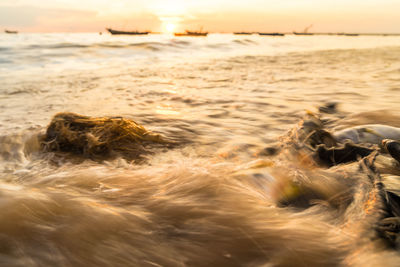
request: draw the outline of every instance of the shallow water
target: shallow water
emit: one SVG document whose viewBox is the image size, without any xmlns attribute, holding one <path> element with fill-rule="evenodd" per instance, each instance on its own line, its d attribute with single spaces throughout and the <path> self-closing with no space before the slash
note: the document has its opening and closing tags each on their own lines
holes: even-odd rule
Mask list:
<svg viewBox="0 0 400 267">
<path fill-rule="evenodd" d="M 293 266 L 294 261 L 299 266 L 396 266 L 399 261 L 399 252 L 385 246 L 372 229 L 380 214 L 380 199 L 374 199 L 374 189 L 353 166 L 328 169 L 308 168 L 291 154 L 273 158 L 262 154 L 264 148 L 274 144 L 300 121 L 308 110 L 317 112 L 317 107 L 331 101 L 339 102 L 339 112 L 327 116 L 332 122 L 331 129 L 340 129 L 355 125 L 379 123 L 400 127 L 400 61 L 400 37 L 288 36 L 280 38 L 253 36 L 211 35 L 206 38 L 173 38 L 169 36 L 128 37 L 88 34 L 20 34 L 2 36 L 0 43 L 0 130 L 1 186 L 0 263 L 7 266 Z M 185 145 L 174 149 L 159 149 L 148 155 L 146 163 L 138 164 L 122 159 L 99 162 L 88 160 L 80 164 L 41 151 L 36 136 L 44 132 L 53 115 L 64 111 L 93 116 L 121 116 L 132 119 L 153 131 L 175 140 L 186 140 Z M 277 205 L 278 188 L 294 178 L 306 181 L 332 198 L 302 211 Z M 339 176 L 346 172 L 354 176 L 343 182 Z M 336 196 L 342 192 L 349 202 Z"/>
</svg>

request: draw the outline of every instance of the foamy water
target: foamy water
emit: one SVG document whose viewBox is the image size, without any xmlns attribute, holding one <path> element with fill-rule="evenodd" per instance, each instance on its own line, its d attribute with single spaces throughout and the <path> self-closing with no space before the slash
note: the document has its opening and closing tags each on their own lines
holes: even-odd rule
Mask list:
<svg viewBox="0 0 400 267">
<path fill-rule="evenodd" d="M 261 152 L 273 144 L 285 142 L 281 138 L 302 119 L 307 110 L 317 112 L 317 107 L 332 101 L 339 102 L 339 111 L 326 117 L 331 121 L 330 129 L 340 129 L 354 125 L 380 123 L 400 127 L 400 37 L 358 36 L 299 36 L 271 37 L 212 34 L 205 38 L 179 38 L 163 35 L 117 37 L 104 34 L 2 34 L 0 41 L 0 141 L 0 206 L 0 263 L 5 266 L 292 266 L 397 266 L 400 259 L 396 249 L 386 247 L 373 230 L 382 212 L 382 204 L 376 189 L 355 165 L 330 168 L 308 168 L 290 153 L 272 157 Z M 44 132 L 52 117 L 59 112 L 71 112 L 91 116 L 120 116 L 134 120 L 149 129 L 173 140 L 185 140 L 185 145 L 172 149 L 157 149 L 147 156 L 147 162 L 139 164 L 119 158 L 99 163 L 91 160 L 76 164 L 67 157 L 63 158 L 41 151 L 37 136 Z M 279 206 L 279 189 L 292 179 L 301 181 L 325 196 L 323 201 L 302 210 Z"/>
</svg>

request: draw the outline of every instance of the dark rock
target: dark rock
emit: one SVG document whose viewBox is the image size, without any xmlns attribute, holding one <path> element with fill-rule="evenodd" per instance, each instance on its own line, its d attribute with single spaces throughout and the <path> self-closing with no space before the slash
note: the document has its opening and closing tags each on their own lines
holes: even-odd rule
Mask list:
<svg viewBox="0 0 400 267">
<path fill-rule="evenodd" d="M 382 141 L 384 147 L 389 154 L 400 163 L 400 142 L 398 141 L 390 140 L 386 139 Z"/>
<path fill-rule="evenodd" d="M 319 111 L 323 113 L 326 113 L 331 114 L 337 112 L 337 107 L 338 103 L 336 102 L 329 102 L 324 105 L 320 107 L 319 106 Z"/>
<path fill-rule="evenodd" d="M 315 154 L 317 160 L 330 166 L 337 165 L 342 163 L 353 162 L 358 160 L 371 154 L 375 150 L 371 148 L 365 147 L 351 143 L 345 143 L 344 146 L 327 148 L 325 145 L 318 145 Z"/>
</svg>

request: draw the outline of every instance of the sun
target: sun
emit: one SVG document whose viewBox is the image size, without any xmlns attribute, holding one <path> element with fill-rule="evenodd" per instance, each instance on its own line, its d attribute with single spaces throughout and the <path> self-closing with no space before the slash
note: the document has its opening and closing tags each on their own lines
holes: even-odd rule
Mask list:
<svg viewBox="0 0 400 267">
<path fill-rule="evenodd" d="M 175 24 L 170 22 L 166 22 L 164 25 L 165 30 L 169 33 L 173 33 L 176 27 L 176 25 Z"/>
</svg>

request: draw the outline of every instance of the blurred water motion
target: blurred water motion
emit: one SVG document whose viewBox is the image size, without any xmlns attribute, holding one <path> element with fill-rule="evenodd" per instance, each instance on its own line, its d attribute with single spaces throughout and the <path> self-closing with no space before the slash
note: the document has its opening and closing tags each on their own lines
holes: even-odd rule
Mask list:
<svg viewBox="0 0 400 267">
<path fill-rule="evenodd" d="M 374 228 L 382 212 L 382 201 L 356 163 L 325 169 L 313 165 L 309 155 L 288 153 L 276 159 L 277 149 L 288 141 L 283 137 L 308 113 L 318 112 L 318 106 L 334 101 L 338 103 L 338 112 L 323 115 L 334 131 L 359 124 L 378 123 L 400 127 L 399 91 L 400 71 L 400 37 L 360 36 L 356 38 L 337 36 L 287 36 L 280 38 L 210 34 L 207 38 L 182 40 L 166 35 L 139 37 L 120 37 L 90 34 L 20 34 L 2 36 L 0 43 L 0 131 L 0 206 L 0 265 L 15 266 L 294 266 L 399 266 L 399 254 L 378 236 Z M 121 117 L 133 120 L 151 131 L 186 144 L 180 147 L 155 149 L 140 163 L 122 158 L 99 161 L 86 159 L 77 164 L 68 159 L 43 152 L 36 138 L 44 133 L 52 117 L 59 112 L 72 112 L 95 117 Z M 302 194 L 316 191 L 319 195 L 310 207 L 298 209 L 281 205 Z"/>
</svg>

